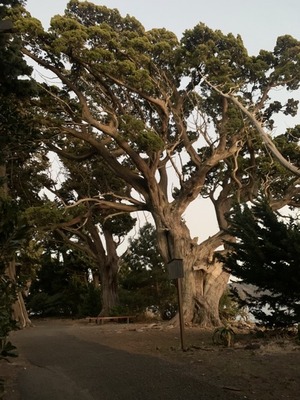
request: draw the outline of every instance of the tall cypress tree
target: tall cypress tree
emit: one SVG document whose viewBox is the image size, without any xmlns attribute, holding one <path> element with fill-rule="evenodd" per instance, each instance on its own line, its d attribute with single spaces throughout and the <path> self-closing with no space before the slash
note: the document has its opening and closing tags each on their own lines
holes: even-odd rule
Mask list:
<svg viewBox="0 0 300 400">
<path fill-rule="evenodd" d="M 256 293 L 247 296 L 244 302 L 257 319 L 270 326 L 287 326 L 299 322 L 300 316 L 300 268 L 299 264 L 300 254 L 300 242 L 299 219 L 290 217 L 288 223 L 281 220 L 278 214 L 274 213 L 266 200 L 262 200 L 250 208 L 246 205 L 236 207 L 228 219 L 230 223 L 229 233 L 237 239 L 235 243 L 225 242 L 230 250 L 226 256 L 221 256 L 225 269 L 235 276 L 241 279 L 242 283 L 255 285 L 257 288 Z"/>
<path fill-rule="evenodd" d="M 28 163 L 37 146 L 35 142 L 36 133 L 28 101 L 35 91 L 35 87 L 31 79 L 24 78 L 30 75 L 31 69 L 27 64 L 21 52 L 22 45 L 21 38 L 14 29 L 10 31 L 4 30 L 0 31 L 0 68 L 1 72 L 0 79 L 0 222 L 0 276 L 6 275 L 13 283 L 16 278 L 16 251 L 20 250 L 26 236 L 24 224 L 21 220 L 21 213 L 27 201 L 28 193 L 24 194 L 28 186 L 33 187 L 28 178 L 22 179 L 23 174 L 28 172 Z M 1 0 L 0 5 L 0 19 L 2 23 L 13 18 L 14 14 L 22 12 L 23 0 Z M 29 323 L 21 293 L 17 292 L 17 302 L 13 305 L 14 313 L 14 318 L 20 322 L 20 326 L 24 326 Z M 40 188 L 34 188 L 35 192 Z"/>
</svg>

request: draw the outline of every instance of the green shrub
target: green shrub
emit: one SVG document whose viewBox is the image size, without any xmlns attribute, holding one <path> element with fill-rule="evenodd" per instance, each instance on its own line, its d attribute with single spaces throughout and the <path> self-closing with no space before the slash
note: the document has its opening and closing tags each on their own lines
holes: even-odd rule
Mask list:
<svg viewBox="0 0 300 400">
<path fill-rule="evenodd" d="M 235 334 L 235 332 L 233 330 L 230 326 L 223 326 L 225 327 L 220 327 L 215 329 L 213 336 L 213 342 L 214 344 L 223 345 L 227 347 L 228 347 L 232 346 Z"/>
<path fill-rule="evenodd" d="M 100 290 L 99 288 L 95 288 L 94 284 L 90 283 L 87 287 L 86 291 L 82 294 L 81 299 L 81 303 L 79 304 L 78 311 L 78 316 L 81 317 L 91 316 L 92 317 L 99 315 L 99 314 L 101 310 L 101 295 Z"/>
<path fill-rule="evenodd" d="M 248 319 L 248 315 L 247 308 L 243 306 L 237 301 L 236 296 L 229 290 L 231 289 L 227 289 L 222 296 L 219 303 L 219 312 L 221 321 L 225 324 L 240 319 L 247 321 Z"/>
</svg>

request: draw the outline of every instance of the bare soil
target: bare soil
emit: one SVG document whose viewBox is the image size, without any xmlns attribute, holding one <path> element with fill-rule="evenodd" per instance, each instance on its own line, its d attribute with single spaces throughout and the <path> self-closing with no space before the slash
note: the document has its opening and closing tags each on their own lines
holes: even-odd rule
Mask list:
<svg viewBox="0 0 300 400">
<path fill-rule="evenodd" d="M 147 354 L 157 357 L 161 357 L 175 363 L 179 363 L 185 371 L 192 375 L 205 377 L 209 383 L 233 392 L 239 392 L 245 399 L 256 400 L 271 400 L 288 399 L 295 400 L 299 398 L 300 386 L 300 346 L 295 336 L 289 337 L 277 334 L 272 337 L 268 335 L 259 335 L 255 332 L 248 330 L 235 329 L 234 341 L 231 347 L 214 344 L 212 339 L 213 335 L 213 330 L 202 329 L 196 326 L 184 328 L 184 352 L 181 348 L 180 332 L 179 328 L 166 323 L 157 322 L 128 324 L 114 323 L 108 323 L 101 325 L 89 323 L 85 320 L 73 321 L 63 320 L 59 322 L 69 325 L 70 333 L 87 341 L 100 343 L 109 347 L 126 351 L 130 353 Z M 18 370 L 26 362 L 21 358 L 11 364 L 0 361 L 0 376 L 5 377 L 9 386 L 13 387 Z M 13 396 L 6 399 L 13 400 Z"/>
</svg>

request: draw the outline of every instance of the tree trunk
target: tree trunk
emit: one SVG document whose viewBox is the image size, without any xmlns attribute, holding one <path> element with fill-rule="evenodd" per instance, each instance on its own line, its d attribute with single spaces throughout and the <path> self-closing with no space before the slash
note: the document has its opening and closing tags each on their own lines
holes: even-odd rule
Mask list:
<svg viewBox="0 0 300 400">
<path fill-rule="evenodd" d="M 20 329 L 32 325 L 27 312 L 24 301 L 22 293 L 19 289 L 17 293 L 17 298 L 15 302 L 12 306 L 13 315 L 12 316 L 13 319 L 18 322 Z M 8 197 L 8 187 L 6 177 L 7 176 L 6 171 L 6 165 L 1 163 L 0 168 L 0 180 L 2 180 L 0 187 L 0 198 L 7 199 Z M 12 259 L 6 264 L 5 273 L 11 280 L 12 282 L 16 283 L 16 269 L 15 260 L 12 255 Z"/>
<path fill-rule="evenodd" d="M 213 327 L 221 325 L 219 314 L 219 305 L 220 299 L 226 289 L 229 277 L 229 274 L 223 271 L 221 264 L 216 262 L 209 264 L 207 259 L 203 258 L 199 267 L 199 258 L 197 261 L 197 266 L 194 259 L 187 254 L 183 259 L 184 267 L 183 290 L 183 303 L 184 319 L 186 324 L 196 323 L 204 327 Z"/>
<path fill-rule="evenodd" d="M 13 315 L 12 316 L 15 321 L 17 321 L 20 328 L 24 328 L 32 325 L 27 312 L 23 297 L 22 291 L 18 290 L 17 293 L 17 298 L 15 302 L 12 306 Z M 12 282 L 16 282 L 16 271 L 15 260 L 13 260 L 8 263 L 5 273 L 12 281 Z"/>
<path fill-rule="evenodd" d="M 230 275 L 223 271 L 221 264 L 215 261 L 213 255 L 216 248 L 222 243 L 220 237 L 216 235 L 199 244 L 190 237 L 190 233 L 186 225 L 182 220 L 176 222 L 176 216 L 173 212 L 171 217 L 166 219 L 166 209 L 164 216 L 168 224 L 168 229 L 161 229 L 161 218 L 155 218 L 157 228 L 158 244 L 162 255 L 166 263 L 176 258 L 183 260 L 184 276 L 182 282 L 183 315 L 185 324 L 191 324 L 196 323 L 204 327 L 212 327 L 221 325 L 219 314 L 219 301 L 226 288 Z"/>
<path fill-rule="evenodd" d="M 100 315 L 103 316 L 109 316 L 111 313 L 118 305 L 119 298 L 118 297 L 118 281 L 119 261 L 119 257 L 116 250 L 117 246 L 113 239 L 113 236 L 111 232 L 103 227 L 103 233 L 105 238 L 106 250 L 105 261 L 102 266 L 100 271 L 101 281 L 102 307 Z"/>
<path fill-rule="evenodd" d="M 227 287 L 229 278 L 229 274 L 223 271 L 221 263 L 216 262 L 208 268 L 209 272 L 200 269 L 195 271 L 196 289 L 195 304 L 196 310 L 195 310 L 193 322 L 200 323 L 202 327 L 220 326 L 221 322 L 219 316 L 219 305 L 220 299 Z"/>
<path fill-rule="evenodd" d="M 117 276 L 118 270 L 118 266 L 113 268 L 112 265 L 105 265 L 101 272 L 101 290 L 102 308 L 99 316 L 109 316 L 113 310 L 118 306 L 118 281 Z"/>
<path fill-rule="evenodd" d="M 4 164 L 0 164 L 0 199 L 3 198 L 5 198 L 4 199 L 8 197 L 8 188 L 6 176 L 6 165 Z"/>
</svg>

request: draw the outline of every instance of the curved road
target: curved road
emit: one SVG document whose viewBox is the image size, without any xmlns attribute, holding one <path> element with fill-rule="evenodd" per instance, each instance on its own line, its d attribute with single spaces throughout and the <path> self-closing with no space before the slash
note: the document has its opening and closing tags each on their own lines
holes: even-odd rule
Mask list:
<svg viewBox="0 0 300 400">
<path fill-rule="evenodd" d="M 23 330 L 13 334 L 13 341 L 22 357 L 27 359 L 27 366 L 20 371 L 18 378 L 18 388 L 22 400 L 183 400 L 226 400 L 245 399 L 242 395 L 226 391 L 207 384 L 204 377 L 194 377 L 182 366 L 151 356 L 133 354 L 84 340 L 74 336 L 67 325 L 54 323 L 50 326 L 41 324 L 34 328 Z"/>
</svg>

